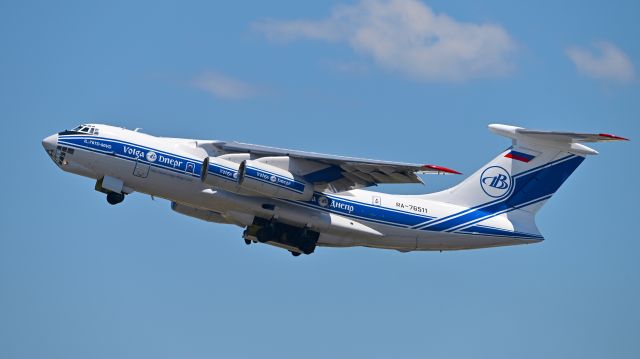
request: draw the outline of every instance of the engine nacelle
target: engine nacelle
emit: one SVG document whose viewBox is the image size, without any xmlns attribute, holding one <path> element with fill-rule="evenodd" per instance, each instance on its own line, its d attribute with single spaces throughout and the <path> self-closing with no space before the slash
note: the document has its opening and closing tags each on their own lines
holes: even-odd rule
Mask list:
<svg viewBox="0 0 640 359">
<path fill-rule="evenodd" d="M 240 164 L 238 163 L 223 159 L 219 157 L 206 157 L 203 163 L 201 177 L 202 182 L 213 187 L 236 193 L 240 192 L 239 173 Z"/>
<path fill-rule="evenodd" d="M 259 193 L 266 196 L 292 200 L 310 200 L 314 192 L 314 185 L 288 171 L 256 160 L 245 160 L 240 165 L 238 171 L 239 182 L 242 189 Z"/>
<path fill-rule="evenodd" d="M 257 160 L 245 160 L 239 163 L 218 157 L 206 157 L 203 163 L 201 178 L 202 182 L 212 187 L 239 194 L 248 195 L 257 194 L 265 196 L 293 200 L 310 200 L 314 192 L 314 185 L 295 175 L 289 171 Z"/>
</svg>

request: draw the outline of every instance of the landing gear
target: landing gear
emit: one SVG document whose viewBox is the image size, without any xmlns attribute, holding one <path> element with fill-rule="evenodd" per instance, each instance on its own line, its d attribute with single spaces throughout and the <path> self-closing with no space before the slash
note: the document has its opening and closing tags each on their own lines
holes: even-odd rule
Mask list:
<svg viewBox="0 0 640 359">
<path fill-rule="evenodd" d="M 310 254 L 314 252 L 320 234 L 307 228 L 302 228 L 279 222 L 260 218 L 256 218 L 252 224 L 243 232 L 243 237 L 246 244 L 253 242 L 267 243 L 290 251 L 293 256 L 298 256 L 301 254 Z"/>
<path fill-rule="evenodd" d="M 257 240 L 262 243 L 264 243 L 272 240 L 277 237 L 276 229 L 274 224 L 270 223 L 258 229 L 258 230 L 256 234 Z"/>
<path fill-rule="evenodd" d="M 249 245 L 253 242 L 249 239 L 246 239 L 245 237 L 244 241 L 246 245 Z"/>
<path fill-rule="evenodd" d="M 120 203 L 124 200 L 125 196 L 124 194 L 120 193 L 113 192 L 109 192 L 107 195 L 107 202 L 112 205 L 115 205 Z"/>
</svg>

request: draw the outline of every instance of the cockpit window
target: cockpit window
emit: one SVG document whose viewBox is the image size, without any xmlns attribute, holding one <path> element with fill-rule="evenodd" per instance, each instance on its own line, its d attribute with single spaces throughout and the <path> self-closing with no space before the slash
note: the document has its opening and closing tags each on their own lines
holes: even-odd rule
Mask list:
<svg viewBox="0 0 640 359">
<path fill-rule="evenodd" d="M 99 131 L 95 126 L 91 125 L 79 125 L 71 130 L 71 132 L 80 132 L 90 134 L 98 135 L 99 133 Z"/>
</svg>

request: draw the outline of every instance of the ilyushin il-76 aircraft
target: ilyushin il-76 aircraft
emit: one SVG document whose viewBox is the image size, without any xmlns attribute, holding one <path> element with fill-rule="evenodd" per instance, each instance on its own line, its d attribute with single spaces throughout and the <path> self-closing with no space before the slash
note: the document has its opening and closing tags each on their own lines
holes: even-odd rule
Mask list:
<svg viewBox="0 0 640 359">
<path fill-rule="evenodd" d="M 113 205 L 122 202 L 126 195 L 137 192 L 168 199 L 173 211 L 205 221 L 237 225 L 245 228 L 243 235 L 246 244 L 264 243 L 286 249 L 295 256 L 313 253 L 316 247 L 348 247 L 357 246 L 408 251 L 458 250 L 535 243 L 544 240 L 535 223 L 535 215 L 587 156 L 598 152 L 581 143 L 626 140 L 615 135 L 541 131 L 500 124 L 489 125 L 490 131 L 512 139 L 511 146 L 456 186 L 442 191 L 420 195 L 393 195 L 361 189 L 385 183 L 422 183 L 420 174 L 460 174 L 446 167 L 346 157 L 235 142 L 157 137 L 134 130 L 99 124 L 88 124 L 51 135 L 42 141 L 45 150 L 60 169 L 96 180 L 95 189 L 106 194 L 107 202 Z"/>
</svg>

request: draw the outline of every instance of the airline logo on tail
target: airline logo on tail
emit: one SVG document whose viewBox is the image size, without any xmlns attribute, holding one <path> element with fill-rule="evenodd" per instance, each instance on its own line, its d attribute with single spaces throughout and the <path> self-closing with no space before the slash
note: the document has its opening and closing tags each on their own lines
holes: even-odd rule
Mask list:
<svg viewBox="0 0 640 359">
<path fill-rule="evenodd" d="M 492 166 L 485 169 L 480 177 L 480 183 L 483 190 L 487 195 L 493 198 L 500 198 L 508 194 L 512 181 L 511 177 L 507 170 L 499 166 Z"/>
</svg>

